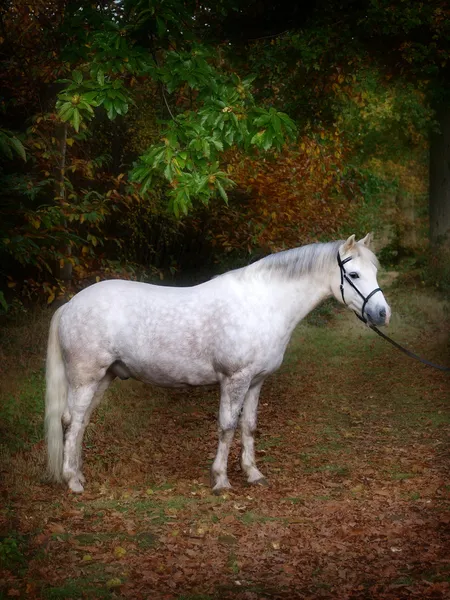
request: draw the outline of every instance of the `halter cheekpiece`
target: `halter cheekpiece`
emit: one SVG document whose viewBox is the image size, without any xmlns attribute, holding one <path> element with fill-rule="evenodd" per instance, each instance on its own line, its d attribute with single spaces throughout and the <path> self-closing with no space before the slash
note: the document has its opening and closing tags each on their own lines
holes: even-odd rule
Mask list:
<svg viewBox="0 0 450 600">
<path fill-rule="evenodd" d="M 365 316 L 365 309 L 368 302 L 371 297 L 378 292 L 383 291 L 379 287 L 374 289 L 368 296 L 364 296 L 361 292 L 348 276 L 346 271 L 344 265 L 354 257 L 348 257 L 343 260 L 341 258 L 338 250 L 337 256 L 337 260 L 340 270 L 341 281 L 340 285 L 340 289 L 342 297 L 343 302 L 347 305 L 344 294 L 344 281 L 346 281 L 358 294 L 363 300 L 363 304 L 360 315 L 355 311 L 356 316 L 365 323 L 367 323 L 367 320 Z"/>
</svg>

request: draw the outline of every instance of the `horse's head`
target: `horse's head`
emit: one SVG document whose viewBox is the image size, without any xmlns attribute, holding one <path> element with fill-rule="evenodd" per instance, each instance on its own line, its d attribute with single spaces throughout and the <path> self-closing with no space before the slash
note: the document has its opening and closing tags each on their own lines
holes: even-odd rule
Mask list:
<svg viewBox="0 0 450 600">
<path fill-rule="evenodd" d="M 354 311 L 362 320 L 374 325 L 388 325 L 391 314 L 391 310 L 377 282 L 377 271 L 378 261 L 370 248 L 371 234 L 367 234 L 364 238 L 357 242 L 354 235 L 350 236 L 340 247 L 336 260 L 336 267 L 332 279 L 332 288 L 334 296 Z"/>
</svg>

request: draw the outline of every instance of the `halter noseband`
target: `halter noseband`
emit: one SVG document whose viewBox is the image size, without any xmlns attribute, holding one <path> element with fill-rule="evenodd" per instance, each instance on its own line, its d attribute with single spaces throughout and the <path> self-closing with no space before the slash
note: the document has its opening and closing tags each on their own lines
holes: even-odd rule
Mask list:
<svg viewBox="0 0 450 600">
<path fill-rule="evenodd" d="M 366 306 L 370 298 L 375 294 L 382 291 L 379 287 L 373 290 L 368 296 L 364 296 L 348 276 L 346 271 L 344 265 L 352 259 L 352 256 L 348 257 L 343 260 L 341 259 L 339 250 L 337 254 L 337 259 L 340 270 L 341 279 L 340 288 L 342 299 L 345 305 L 347 305 L 344 295 L 344 280 L 354 289 L 363 300 L 363 305 L 361 311 L 361 316 L 355 311 L 356 316 L 365 323 L 367 323 L 367 320 L 364 315 Z"/>
</svg>

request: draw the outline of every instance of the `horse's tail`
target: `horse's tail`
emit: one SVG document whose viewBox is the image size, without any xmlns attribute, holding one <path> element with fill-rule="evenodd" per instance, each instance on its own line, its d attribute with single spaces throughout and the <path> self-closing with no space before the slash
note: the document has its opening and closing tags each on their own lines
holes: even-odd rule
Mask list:
<svg viewBox="0 0 450 600">
<path fill-rule="evenodd" d="M 45 427 L 47 450 L 47 463 L 48 473 L 51 478 L 59 483 L 62 479 L 63 455 L 63 445 L 64 439 L 62 421 L 63 414 L 66 410 L 67 402 L 68 383 L 59 340 L 59 327 L 61 312 L 64 307 L 60 307 L 55 313 L 51 320 L 48 343 L 46 369 Z"/>
</svg>

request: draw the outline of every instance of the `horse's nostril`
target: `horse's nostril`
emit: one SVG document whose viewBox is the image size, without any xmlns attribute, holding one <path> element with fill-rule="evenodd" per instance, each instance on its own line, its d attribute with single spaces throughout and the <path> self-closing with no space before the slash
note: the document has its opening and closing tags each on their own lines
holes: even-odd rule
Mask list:
<svg viewBox="0 0 450 600">
<path fill-rule="evenodd" d="M 379 313 L 380 318 L 385 318 L 386 316 L 386 308 L 385 310 L 384 308 L 380 310 Z"/>
</svg>

